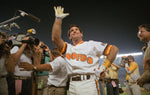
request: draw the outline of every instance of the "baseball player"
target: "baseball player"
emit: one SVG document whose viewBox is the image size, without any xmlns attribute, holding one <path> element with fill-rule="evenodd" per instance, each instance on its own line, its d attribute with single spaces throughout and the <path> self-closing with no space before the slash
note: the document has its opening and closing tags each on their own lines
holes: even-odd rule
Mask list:
<svg viewBox="0 0 150 95">
<path fill-rule="evenodd" d="M 83 41 L 82 39 L 83 33 L 80 28 L 76 25 L 71 25 L 69 28 L 68 34 L 69 38 L 73 43 L 73 45 L 63 41 L 61 37 L 61 26 L 63 18 L 64 18 L 70 14 L 68 13 L 64 13 L 64 8 L 63 8 L 60 6 L 56 7 L 54 7 L 56 19 L 53 25 L 52 34 L 52 40 L 57 48 L 58 48 L 58 51 L 65 56 L 65 60 L 69 63 L 65 64 L 67 65 L 67 69 L 70 77 L 69 90 L 69 95 L 99 95 L 98 82 L 96 79 L 96 75 L 98 78 L 102 72 L 113 62 L 118 52 L 118 48 L 115 46 L 100 42 L 89 40 L 91 41 Z M 99 70 L 97 69 L 99 65 L 98 63 L 101 55 L 103 55 L 107 56 L 104 62 L 101 66 Z"/>
</svg>

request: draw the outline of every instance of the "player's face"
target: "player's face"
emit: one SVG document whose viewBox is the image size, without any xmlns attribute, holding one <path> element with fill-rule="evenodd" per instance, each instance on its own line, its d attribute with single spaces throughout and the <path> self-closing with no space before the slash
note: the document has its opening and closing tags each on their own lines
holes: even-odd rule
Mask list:
<svg viewBox="0 0 150 95">
<path fill-rule="evenodd" d="M 81 36 L 83 36 L 78 27 L 72 27 L 70 30 L 70 35 L 69 39 L 78 39 L 83 37 Z"/>
<path fill-rule="evenodd" d="M 140 39 L 140 41 L 147 42 L 150 40 L 150 32 L 146 31 L 145 28 L 141 28 L 140 30 L 139 28 L 138 35 L 137 35 Z"/>
</svg>

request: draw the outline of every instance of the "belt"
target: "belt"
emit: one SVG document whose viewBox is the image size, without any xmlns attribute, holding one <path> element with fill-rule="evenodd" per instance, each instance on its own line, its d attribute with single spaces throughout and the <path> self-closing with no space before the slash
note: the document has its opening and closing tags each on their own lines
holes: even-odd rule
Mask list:
<svg viewBox="0 0 150 95">
<path fill-rule="evenodd" d="M 103 79 L 99 79 L 99 81 L 103 81 Z"/>
<path fill-rule="evenodd" d="M 49 87 L 61 88 L 66 88 L 66 86 L 60 86 L 50 85 L 47 87 L 51 88 Z"/>
<path fill-rule="evenodd" d="M 90 79 L 94 76 L 96 75 L 92 74 L 82 74 L 84 75 L 80 74 L 82 75 L 74 75 L 70 76 L 70 81 L 76 81 L 89 80 Z"/>
<path fill-rule="evenodd" d="M 129 82 L 129 80 L 126 80 L 127 83 L 131 84 L 135 84 L 137 82 Z"/>
<path fill-rule="evenodd" d="M 110 82 L 114 81 L 118 83 L 119 83 L 119 80 L 117 79 L 107 79 L 107 82 Z"/>
<path fill-rule="evenodd" d="M 8 76 L 0 76 L 0 78 L 6 78 Z"/>
<path fill-rule="evenodd" d="M 24 80 L 31 79 L 31 77 L 27 77 L 19 76 L 13 76 L 14 79 L 19 80 Z"/>
</svg>

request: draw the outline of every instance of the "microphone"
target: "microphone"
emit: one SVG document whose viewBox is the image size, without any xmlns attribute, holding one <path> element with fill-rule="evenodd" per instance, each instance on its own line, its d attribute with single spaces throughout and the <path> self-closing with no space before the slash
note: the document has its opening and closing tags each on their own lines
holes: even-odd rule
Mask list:
<svg viewBox="0 0 150 95">
<path fill-rule="evenodd" d="M 13 23 L 2 25 L 0 28 L 7 29 L 5 30 L 11 31 L 12 28 L 17 27 L 15 28 L 20 29 L 20 27 L 17 23 L 13 22 Z"/>
<path fill-rule="evenodd" d="M 29 13 L 27 13 L 21 10 L 17 10 L 21 13 L 19 14 L 24 17 L 25 15 L 29 17 L 38 22 L 40 22 L 40 18 L 37 17 Z"/>
<path fill-rule="evenodd" d="M 0 28 L 7 29 L 5 30 L 11 31 L 11 29 L 9 25 L 10 24 L 6 24 L 1 26 L 0 27 Z"/>
<path fill-rule="evenodd" d="M 20 27 L 16 22 L 15 24 L 14 22 L 10 24 L 10 28 L 15 27 L 18 29 L 20 29 Z"/>
</svg>

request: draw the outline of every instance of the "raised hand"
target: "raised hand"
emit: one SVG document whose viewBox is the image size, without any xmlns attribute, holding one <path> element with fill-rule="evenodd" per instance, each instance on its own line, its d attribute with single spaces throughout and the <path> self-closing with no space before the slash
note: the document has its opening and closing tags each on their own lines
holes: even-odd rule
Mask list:
<svg viewBox="0 0 150 95">
<path fill-rule="evenodd" d="M 56 19 L 62 19 L 69 15 L 69 13 L 64 13 L 64 8 L 60 7 L 62 6 L 56 6 L 58 7 L 54 7 Z"/>
</svg>

